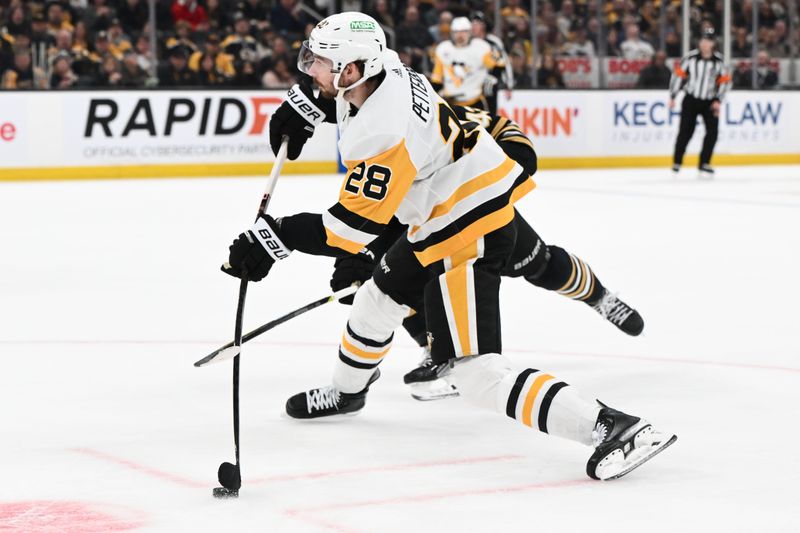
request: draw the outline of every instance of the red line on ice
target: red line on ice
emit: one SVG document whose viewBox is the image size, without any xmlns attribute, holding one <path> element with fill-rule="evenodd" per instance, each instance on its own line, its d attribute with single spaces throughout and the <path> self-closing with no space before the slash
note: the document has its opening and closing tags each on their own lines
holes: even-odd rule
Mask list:
<svg viewBox="0 0 800 533">
<path fill-rule="evenodd" d="M 304 479 L 314 479 L 346 475 L 393 471 L 402 471 L 414 469 L 444 467 L 474 464 L 490 462 L 515 460 L 523 457 L 520 455 L 504 455 L 502 456 L 474 457 L 461 459 L 440 461 L 431 461 L 416 463 L 355 468 L 340 470 L 315 472 L 302 474 L 270 476 L 251 479 L 248 478 L 247 482 L 252 484 L 279 481 L 288 481 Z"/>
<path fill-rule="evenodd" d="M 458 491 L 407 496 L 342 503 L 336 503 L 304 508 L 297 508 L 284 510 L 284 514 L 325 528 L 343 533 L 354 533 L 358 530 L 352 530 L 338 524 L 320 520 L 312 514 L 324 511 L 337 511 L 367 507 L 433 502 L 448 499 L 513 493 L 537 490 L 568 488 L 587 485 L 597 483 L 597 481 L 586 479 L 580 479 L 504 487 Z"/>
<path fill-rule="evenodd" d="M 649 362 L 663 362 L 751 369 L 767 370 L 800 373 L 800 368 L 772 365 L 730 362 L 694 359 L 666 356 L 649 356 L 583 352 L 568 352 L 557 350 L 521 348 L 505 348 L 504 351 L 515 353 L 528 353 L 534 355 L 544 355 L 548 354 L 571 357 L 615 358 Z M 110 345 L 204 345 L 208 346 L 221 345 L 223 341 L 177 340 L 173 339 L 159 340 L 77 340 L 0 340 L 0 345 Z M 254 341 L 246 345 L 304 347 L 321 347 L 333 349 L 337 343 L 305 341 Z M 394 348 L 416 348 L 409 345 L 398 345 Z"/>
<path fill-rule="evenodd" d="M 206 488 L 207 484 L 201 483 L 167 472 L 149 467 L 133 461 L 111 455 L 98 450 L 87 448 L 72 448 L 71 451 L 116 464 L 147 475 L 156 478 L 168 481 L 178 485 L 193 488 Z"/>
</svg>

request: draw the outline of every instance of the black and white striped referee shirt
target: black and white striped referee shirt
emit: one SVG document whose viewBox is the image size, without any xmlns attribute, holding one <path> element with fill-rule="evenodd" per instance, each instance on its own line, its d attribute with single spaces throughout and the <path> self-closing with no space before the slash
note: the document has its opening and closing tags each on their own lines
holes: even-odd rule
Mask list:
<svg viewBox="0 0 800 533">
<path fill-rule="evenodd" d="M 714 52 L 711 58 L 704 59 L 698 50 L 693 50 L 675 65 L 670 84 L 670 98 L 675 98 L 682 88 L 687 94 L 702 100 L 722 100 L 729 89 L 731 84 L 731 77 L 721 54 Z"/>
</svg>

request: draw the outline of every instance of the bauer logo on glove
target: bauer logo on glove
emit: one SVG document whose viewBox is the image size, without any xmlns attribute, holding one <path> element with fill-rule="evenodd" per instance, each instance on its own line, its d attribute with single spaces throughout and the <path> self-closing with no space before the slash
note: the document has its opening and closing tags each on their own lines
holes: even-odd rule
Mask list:
<svg viewBox="0 0 800 533">
<path fill-rule="evenodd" d="M 288 257 L 291 251 L 281 240 L 279 234 L 279 222 L 268 215 L 262 215 L 256 222 L 250 230 L 239 235 L 229 248 L 229 262 L 221 267 L 222 271 L 232 276 L 240 278 L 244 275 L 250 281 L 259 281 L 267 275 L 275 262 Z"/>
</svg>

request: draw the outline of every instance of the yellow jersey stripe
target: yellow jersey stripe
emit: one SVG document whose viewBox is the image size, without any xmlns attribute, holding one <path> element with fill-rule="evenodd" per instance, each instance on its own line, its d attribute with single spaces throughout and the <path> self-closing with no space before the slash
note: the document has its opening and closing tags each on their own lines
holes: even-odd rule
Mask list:
<svg viewBox="0 0 800 533">
<path fill-rule="evenodd" d="M 359 253 L 367 243 L 360 243 L 348 240 L 332 232 L 329 228 L 325 228 L 327 238 L 326 243 L 331 246 L 340 248 L 354 254 Z"/>
<path fill-rule="evenodd" d="M 487 187 L 508 176 L 516 163 L 511 159 L 506 157 L 506 160 L 497 167 L 463 184 L 444 202 L 435 206 L 434 207 L 428 220 L 434 219 L 450 212 L 457 203 L 478 191 Z"/>
</svg>

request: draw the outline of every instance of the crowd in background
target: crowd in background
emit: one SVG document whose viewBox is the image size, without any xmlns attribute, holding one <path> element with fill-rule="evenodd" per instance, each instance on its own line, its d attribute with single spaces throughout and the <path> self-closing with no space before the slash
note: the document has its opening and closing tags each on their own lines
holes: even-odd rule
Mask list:
<svg viewBox="0 0 800 533">
<path fill-rule="evenodd" d="M 156 0 L 155 26 L 158 66 L 154 68 L 148 0 L 74 0 L 40 1 L 0 0 L 0 78 L 3 88 L 139 87 L 208 86 L 287 88 L 296 82 L 296 55 L 300 45 L 319 19 L 313 14 L 327 15 L 329 0 L 308 0 L 304 7 L 299 0 Z M 467 16 L 475 20 L 475 30 L 494 30 L 495 1 L 501 1 L 499 32 L 511 62 L 517 88 L 531 87 L 534 65 L 538 87 L 564 87 L 564 82 L 557 58 L 604 56 L 652 60 L 640 75 L 640 87 L 667 87 L 669 75 L 666 59 L 681 57 L 681 0 L 605 0 L 600 14 L 597 0 L 540 0 L 534 26 L 538 56 L 534 58 L 529 1 L 513 0 L 336 0 L 336 11 L 364 11 L 384 25 L 391 45 L 406 63 L 423 72 L 430 74 L 432 48 L 449 36 L 449 26 L 454 17 Z M 757 71 L 760 88 L 778 84 L 773 59 L 790 56 L 789 0 L 760 1 L 758 33 L 752 34 L 752 0 L 734 0 L 732 58 L 751 58 L 754 42 L 758 52 Z M 722 0 L 692 0 L 691 35 L 698 36 L 706 26 L 722 29 Z M 734 72 L 734 83 L 749 88 L 752 72 L 748 63 Z M 794 42 L 800 41 L 800 30 L 795 30 Z"/>
</svg>

